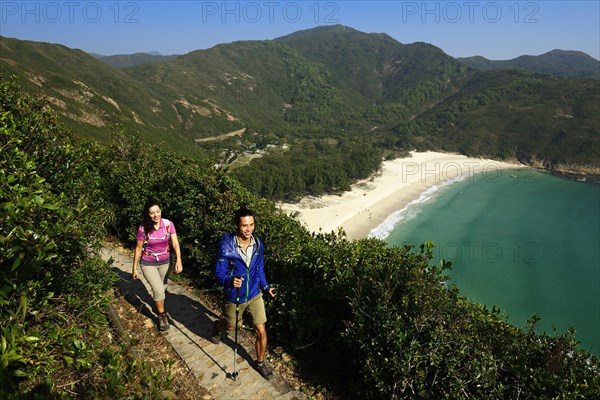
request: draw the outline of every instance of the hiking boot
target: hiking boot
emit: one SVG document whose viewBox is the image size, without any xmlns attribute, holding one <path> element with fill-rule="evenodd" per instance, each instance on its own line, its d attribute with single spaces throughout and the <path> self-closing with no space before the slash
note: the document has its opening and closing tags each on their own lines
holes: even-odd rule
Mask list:
<svg viewBox="0 0 600 400">
<path fill-rule="evenodd" d="M 213 325 L 213 328 L 210 337 L 211 342 L 214 344 L 219 344 L 221 341 L 221 332 L 218 327 L 219 321 L 215 321 Z"/>
<path fill-rule="evenodd" d="M 169 329 L 169 324 L 166 311 L 165 313 L 159 314 L 158 318 L 159 322 L 159 330 L 161 331 L 165 331 Z"/>
<path fill-rule="evenodd" d="M 257 370 L 264 379 L 269 380 L 273 377 L 273 372 L 270 370 L 265 361 L 261 363 L 257 362 L 256 368 Z"/>
</svg>

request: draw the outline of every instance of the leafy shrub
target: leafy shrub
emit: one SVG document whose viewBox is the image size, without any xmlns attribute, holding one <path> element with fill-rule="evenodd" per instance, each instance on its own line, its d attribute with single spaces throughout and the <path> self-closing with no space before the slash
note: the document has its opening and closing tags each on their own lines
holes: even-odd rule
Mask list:
<svg viewBox="0 0 600 400">
<path fill-rule="evenodd" d="M 105 310 L 115 278 L 108 265 L 95 254 L 105 236 L 105 222 L 111 219 L 103 207 L 102 188 L 106 181 L 97 173 L 99 151 L 92 143 L 82 142 L 64 129 L 39 101 L 21 95 L 15 82 L 2 79 L 0 83 L 0 266 L 2 273 L 0 284 L 0 398 L 69 398 L 75 393 L 83 397 L 118 398 L 122 392 L 102 384 L 103 380 L 114 380 L 123 368 L 134 372 L 146 368 L 127 358 L 126 351 L 118 348 L 111 350 L 122 362 L 119 372 L 99 379 L 94 372 L 98 367 L 98 355 L 93 349 L 115 347 L 100 334 L 108 324 Z M 169 382 L 164 382 L 144 391 L 150 394 Z M 139 382 L 126 396 L 140 392 Z"/>
</svg>

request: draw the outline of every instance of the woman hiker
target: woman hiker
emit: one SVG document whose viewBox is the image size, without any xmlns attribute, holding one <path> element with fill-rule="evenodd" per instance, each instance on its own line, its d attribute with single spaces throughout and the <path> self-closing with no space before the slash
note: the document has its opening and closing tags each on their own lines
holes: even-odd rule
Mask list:
<svg viewBox="0 0 600 400">
<path fill-rule="evenodd" d="M 176 273 L 180 273 L 183 269 L 182 265 L 180 247 L 173 222 L 161 217 L 161 206 L 156 200 L 150 200 L 145 204 L 142 216 L 142 222 L 138 229 L 136 237 L 136 246 L 132 270 L 132 276 L 134 280 L 139 278 L 139 273 L 136 267 L 139 266 L 145 278 L 151 286 L 153 298 L 158 316 L 158 327 L 160 331 L 166 331 L 169 327 L 169 323 L 165 309 L 166 281 L 170 263 L 169 241 L 171 242 L 176 258 L 174 269 Z"/>
</svg>

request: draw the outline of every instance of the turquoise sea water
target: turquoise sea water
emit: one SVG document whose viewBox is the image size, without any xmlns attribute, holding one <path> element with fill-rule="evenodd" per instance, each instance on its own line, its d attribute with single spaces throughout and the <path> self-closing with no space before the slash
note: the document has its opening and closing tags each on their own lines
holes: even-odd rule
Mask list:
<svg viewBox="0 0 600 400">
<path fill-rule="evenodd" d="M 574 325 L 582 348 L 600 356 L 600 184 L 574 181 L 527 169 L 475 175 L 449 185 L 441 185 L 432 189 L 406 209 L 393 215 L 370 235 L 384 238 L 390 244 L 419 244 L 429 239 L 436 244 L 436 261 L 442 258 L 453 262 L 450 278 L 466 296 L 489 307 L 496 305 L 508 316 L 508 321 L 521 328 L 535 313 L 541 317 L 536 330 L 553 334 L 554 328 L 561 334 Z"/>
</svg>

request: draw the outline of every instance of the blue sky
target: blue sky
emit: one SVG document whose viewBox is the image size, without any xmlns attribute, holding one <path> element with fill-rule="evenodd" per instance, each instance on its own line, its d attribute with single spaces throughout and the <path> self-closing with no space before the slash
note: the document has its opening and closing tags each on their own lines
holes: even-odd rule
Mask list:
<svg viewBox="0 0 600 400">
<path fill-rule="evenodd" d="M 21 39 L 56 43 L 90 52 L 106 55 L 156 51 L 165 54 L 181 54 L 239 40 L 258 40 L 273 39 L 296 31 L 324 25 L 342 24 L 364 32 L 385 32 L 402 43 L 427 42 L 439 47 L 451 56 L 460 57 L 478 55 L 497 60 L 514 58 L 524 54 L 537 55 L 556 49 L 583 51 L 596 59 L 600 59 L 600 0 L 555 1 L 551 0 L 533 1 L 369 1 L 361 0 L 339 1 L 122 1 L 87 1 L 69 0 L 47 1 L 0 1 L 0 35 Z"/>
</svg>

